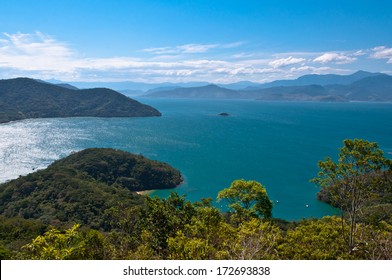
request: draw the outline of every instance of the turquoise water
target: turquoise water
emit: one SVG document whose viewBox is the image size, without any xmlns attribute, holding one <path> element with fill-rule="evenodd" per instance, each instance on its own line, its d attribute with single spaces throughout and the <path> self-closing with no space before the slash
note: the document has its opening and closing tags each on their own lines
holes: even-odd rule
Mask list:
<svg viewBox="0 0 392 280">
<path fill-rule="evenodd" d="M 229 186 L 234 179 L 257 180 L 265 186 L 270 197 L 275 202 L 273 216 L 291 220 L 306 217 L 319 217 L 337 212 L 333 209 L 315 199 L 317 188 L 308 181 L 318 173 L 317 161 L 329 156 L 336 157 L 338 148 L 342 146 L 342 140 L 348 138 L 362 138 L 377 142 L 387 154 L 392 152 L 392 104 L 362 103 L 293 103 L 225 100 L 165 100 L 145 99 L 141 101 L 159 109 L 164 115 L 159 118 L 79 118 L 28 120 L 0 125 L 0 181 L 4 181 L 46 166 L 58 158 L 66 156 L 72 151 L 90 147 L 111 147 L 141 154 L 147 157 L 167 162 L 182 172 L 185 182 L 175 190 L 194 201 L 204 197 L 216 198 L 218 191 Z M 170 190 L 157 191 L 152 195 L 167 196 Z M 229 117 L 216 116 L 222 112 L 230 113 Z"/>
</svg>

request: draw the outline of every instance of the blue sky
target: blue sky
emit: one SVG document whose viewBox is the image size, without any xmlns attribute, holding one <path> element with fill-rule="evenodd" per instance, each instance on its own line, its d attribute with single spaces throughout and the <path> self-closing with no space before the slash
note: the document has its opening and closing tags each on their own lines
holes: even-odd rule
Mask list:
<svg viewBox="0 0 392 280">
<path fill-rule="evenodd" d="M 246 80 L 257 82 L 265 82 L 278 79 L 290 79 L 306 74 L 324 74 L 328 73 L 349 74 L 357 70 L 364 70 L 392 74 L 392 1 L 310 0 L 297 1 L 231 0 L 188 1 L 170 0 L 133 1 L 129 0 L 35 0 L 2 0 L 0 12 L 0 79 L 22 76 L 44 79 L 57 79 L 65 81 L 111 81 L 170 82 L 202 81 L 228 83 Z"/>
</svg>

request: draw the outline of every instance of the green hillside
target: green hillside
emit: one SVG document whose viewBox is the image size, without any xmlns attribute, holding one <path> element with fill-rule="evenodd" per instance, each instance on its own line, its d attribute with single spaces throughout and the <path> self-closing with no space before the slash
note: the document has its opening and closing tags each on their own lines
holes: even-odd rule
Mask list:
<svg viewBox="0 0 392 280">
<path fill-rule="evenodd" d="M 93 117 L 136 117 L 161 116 L 160 112 L 150 106 L 142 104 L 115 91 L 105 88 L 101 88 L 78 90 L 67 88 L 26 78 L 15 78 L 17 79 L 0 80 L 0 123 L 5 122 L 30 118 L 78 117 L 88 116 Z"/>
<path fill-rule="evenodd" d="M 9 217 L 20 217 L 26 219 L 36 219 L 48 224 L 80 223 L 96 228 L 105 228 L 107 223 L 104 219 L 104 212 L 114 206 L 128 206 L 143 204 L 143 197 L 134 192 L 155 189 L 173 188 L 181 183 L 181 174 L 167 164 L 150 160 L 144 157 L 117 150 L 93 148 L 81 151 L 73 154 L 68 157 L 55 162 L 47 168 L 30 174 L 0 185 L 0 214 Z"/>
</svg>

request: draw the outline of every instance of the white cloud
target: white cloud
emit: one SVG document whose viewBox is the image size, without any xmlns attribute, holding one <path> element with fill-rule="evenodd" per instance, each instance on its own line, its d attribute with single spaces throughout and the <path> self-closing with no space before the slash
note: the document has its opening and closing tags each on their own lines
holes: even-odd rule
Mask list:
<svg viewBox="0 0 392 280">
<path fill-rule="evenodd" d="M 243 41 L 239 41 L 237 42 L 229 43 L 220 45 L 221 48 L 227 48 L 227 49 L 240 47 L 241 46 L 247 43 Z"/>
<path fill-rule="evenodd" d="M 291 56 L 290 56 L 286 58 L 283 58 L 275 60 L 269 62 L 269 65 L 275 68 L 277 68 L 289 65 L 296 64 L 306 61 L 306 59 L 302 58 L 295 58 Z"/>
<path fill-rule="evenodd" d="M 388 59 L 387 62 L 388 63 L 392 63 L 392 48 L 388 48 L 384 46 L 379 46 L 372 49 L 373 53 L 371 55 L 372 58 L 381 59 Z"/>
<path fill-rule="evenodd" d="M 170 60 L 171 56 L 154 57 L 143 59 L 128 56 L 103 58 L 95 57 L 82 57 L 76 51 L 71 49 L 67 44 L 60 42 L 49 36 L 38 32 L 31 34 L 3 34 L 4 38 L 0 38 L 0 65 L 2 76 L 28 76 L 38 78 L 53 78 L 70 81 L 75 80 L 103 79 L 117 77 L 124 77 L 128 80 L 145 80 L 151 82 L 155 80 L 186 77 L 191 80 L 203 77 L 206 81 L 218 76 L 251 73 L 259 71 L 251 65 L 216 59 L 199 59 L 196 54 L 204 53 L 221 45 L 215 44 L 206 45 L 200 44 L 186 44 L 172 48 L 168 47 L 147 49 L 144 51 L 156 54 L 171 54 L 182 53 L 182 59 Z M 232 48 L 241 43 L 237 42 L 230 46 L 226 45 L 221 47 Z"/>
<path fill-rule="evenodd" d="M 50 37 L 38 32 L 31 34 L 22 34 L 24 33 L 10 34 L 4 33 L 6 39 L 2 39 L 0 42 L 0 66 L 14 68 L 22 70 L 46 70 L 69 71 L 74 67 L 69 64 L 69 59 L 75 55 L 71 49 L 65 44 L 57 41 Z"/>
<path fill-rule="evenodd" d="M 367 52 L 363 50 L 359 50 L 355 52 L 351 55 L 358 57 L 356 56 L 362 56 L 367 54 Z"/>
<path fill-rule="evenodd" d="M 218 44 L 183 44 L 185 45 L 181 45 L 173 47 L 166 47 L 148 48 L 141 50 L 144 52 L 160 55 L 171 54 L 178 54 L 183 53 L 187 54 L 192 53 L 204 53 L 210 50 L 219 46 Z"/>
<path fill-rule="evenodd" d="M 329 63 L 344 64 L 348 64 L 353 62 L 358 59 L 354 57 L 349 57 L 349 56 L 337 53 L 324 53 L 323 55 L 319 56 L 312 61 L 324 64 Z"/>
<path fill-rule="evenodd" d="M 242 49 L 235 49 L 246 43 L 238 42 L 223 44 L 187 44 L 171 47 L 149 48 L 142 50 L 146 53 L 139 57 L 126 56 L 100 57 L 90 57 L 86 55 L 82 55 L 68 44 L 57 40 L 52 37 L 39 32 L 31 34 L 18 33 L 14 34 L 0 34 L 0 78 L 8 78 L 22 76 L 44 79 L 56 79 L 68 81 L 119 81 L 130 80 L 143 82 L 186 81 L 201 80 L 211 82 L 233 82 L 242 80 L 261 81 L 268 81 L 290 77 L 294 78 L 304 74 L 321 73 L 344 73 L 349 70 L 333 68 L 334 64 L 343 65 L 357 60 L 361 62 L 369 57 L 364 55 L 370 53 L 372 58 L 385 59 L 392 64 L 392 49 L 382 46 L 367 50 L 360 50 L 322 53 L 318 52 L 299 52 L 272 54 L 253 49 L 248 52 Z"/>
<path fill-rule="evenodd" d="M 180 45 L 173 47 L 162 47 L 148 48 L 141 50 L 144 52 L 160 55 L 177 54 L 192 54 L 205 53 L 213 49 L 221 48 L 222 49 L 227 49 L 236 48 L 246 43 L 242 41 L 238 41 L 240 42 L 236 42 L 224 44 L 186 44 Z"/>
<path fill-rule="evenodd" d="M 330 73 L 339 74 L 347 74 L 353 72 L 350 70 L 346 69 L 334 68 L 325 66 L 321 67 L 307 66 L 309 65 L 305 66 L 295 67 L 290 68 L 290 72 L 292 73 L 296 73 L 297 74 L 302 75 L 306 73 L 311 74 L 332 74 Z"/>
<path fill-rule="evenodd" d="M 174 49 L 176 48 L 166 47 L 159 47 L 155 48 L 146 48 L 141 51 L 151 53 L 159 55 L 166 54 L 173 54 L 178 53 L 178 50 Z"/>
<path fill-rule="evenodd" d="M 216 44 L 202 45 L 204 44 L 185 44 L 187 45 L 182 45 L 177 47 L 181 52 L 186 53 L 204 53 L 210 50 L 211 49 L 218 47 L 218 45 Z"/>
</svg>

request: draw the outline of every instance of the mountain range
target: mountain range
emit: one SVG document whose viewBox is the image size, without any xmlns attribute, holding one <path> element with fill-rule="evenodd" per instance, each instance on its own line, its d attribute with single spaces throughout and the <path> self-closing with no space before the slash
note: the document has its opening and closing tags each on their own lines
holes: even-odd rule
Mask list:
<svg viewBox="0 0 392 280">
<path fill-rule="evenodd" d="M 359 71 L 350 75 L 335 75 L 331 74 L 325 75 L 308 75 L 302 76 L 294 80 L 279 80 L 269 83 L 249 86 L 243 89 L 230 89 L 220 86 L 211 84 L 204 86 L 183 88 L 185 87 L 178 87 L 170 89 L 155 90 L 147 92 L 145 96 L 153 98 L 200 98 L 223 99 L 247 99 L 270 100 L 299 101 L 374 101 L 381 102 L 392 101 L 392 76 L 380 73 L 372 73 L 363 71 Z"/>
<path fill-rule="evenodd" d="M 71 117 L 91 116 L 92 117 L 134 117 L 159 116 L 162 114 L 156 109 L 125 96 L 113 90 L 105 88 L 99 88 L 78 90 L 69 85 L 56 85 L 27 78 L 15 78 L 17 79 L 0 80 L 0 123 L 5 122 L 30 118 Z"/>
</svg>

